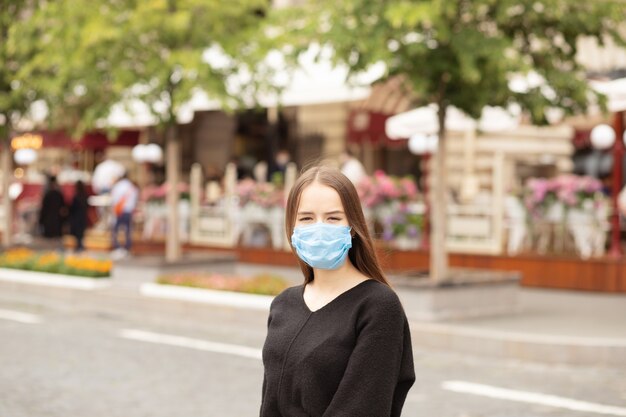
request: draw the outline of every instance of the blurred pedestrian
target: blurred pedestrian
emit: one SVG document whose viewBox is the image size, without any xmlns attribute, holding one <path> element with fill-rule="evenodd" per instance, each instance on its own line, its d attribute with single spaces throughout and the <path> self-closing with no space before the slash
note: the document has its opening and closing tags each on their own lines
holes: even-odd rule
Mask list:
<svg viewBox="0 0 626 417">
<path fill-rule="evenodd" d="M 287 149 L 279 149 L 275 156 L 272 164 L 271 164 L 269 173 L 268 177 L 268 181 L 273 182 L 280 183 L 284 183 L 285 174 L 286 172 L 287 166 L 291 161 L 291 155 Z"/>
<path fill-rule="evenodd" d="M 85 184 L 79 179 L 75 184 L 75 190 L 73 198 L 69 208 L 69 216 L 70 234 L 75 237 L 76 245 L 76 252 L 82 252 L 84 249 L 83 239 L 88 222 L 88 211 L 87 194 Z"/>
<path fill-rule="evenodd" d="M 299 257 L 299 264 L 304 276 L 304 284 L 289 288 L 276 297 L 270 308 L 267 337 L 263 349 L 264 377 L 260 417 L 293 416 L 358 416 L 399 417 L 408 392 L 415 380 L 410 333 L 407 319 L 399 298 L 389 285 L 380 266 L 363 214 L 357 191 L 348 178 L 334 168 L 314 167 L 302 174 L 291 189 L 286 208 L 286 226 L 293 252 Z"/>
<path fill-rule="evenodd" d="M 64 198 L 57 181 L 56 176 L 49 176 L 48 183 L 42 200 L 39 218 L 39 224 L 41 228 L 43 237 L 50 239 L 57 239 L 61 237 L 63 233 L 63 227 L 67 211 L 67 207 Z"/>
<path fill-rule="evenodd" d="M 138 189 L 128 177 L 125 172 L 122 177 L 114 184 L 111 193 L 111 205 L 115 219 L 112 232 L 113 258 L 121 258 L 127 255 L 130 251 L 132 243 L 132 219 L 133 213 L 137 205 L 139 193 Z M 121 227 L 125 232 L 124 248 L 119 244 L 118 235 Z"/>
<path fill-rule="evenodd" d="M 207 182 L 211 182 L 214 181 L 219 183 L 222 179 L 222 174 L 219 168 L 214 164 L 209 164 L 206 168 L 204 177 Z"/>
<path fill-rule="evenodd" d="M 363 165 L 354 155 L 351 150 L 346 148 L 341 154 L 340 157 L 341 171 L 353 184 L 357 185 L 367 174 Z"/>
<path fill-rule="evenodd" d="M 268 164 L 265 160 L 260 160 L 254 165 L 253 172 L 253 176 L 254 180 L 260 183 L 264 183 L 267 182 L 268 176 Z"/>
<path fill-rule="evenodd" d="M 245 155 L 241 157 L 235 155 L 230 158 L 229 162 L 235 164 L 237 171 L 237 180 L 242 180 L 248 178 L 254 179 L 253 173 L 253 169 L 256 162 L 254 158 L 249 155 Z"/>
</svg>

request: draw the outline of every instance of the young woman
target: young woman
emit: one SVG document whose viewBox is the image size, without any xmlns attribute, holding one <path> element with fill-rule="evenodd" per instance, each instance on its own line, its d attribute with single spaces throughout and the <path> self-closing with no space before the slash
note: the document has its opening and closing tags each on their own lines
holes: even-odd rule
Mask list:
<svg viewBox="0 0 626 417">
<path fill-rule="evenodd" d="M 292 250 L 297 254 L 305 279 L 303 285 L 289 288 L 275 298 L 270 309 L 267 338 L 263 350 L 264 376 L 260 417 L 391 417 L 400 416 L 406 396 L 415 379 L 409 327 L 404 311 L 396 294 L 389 286 L 378 263 L 356 190 L 351 181 L 337 170 L 325 167 L 316 167 L 307 171 L 297 180 L 288 197 L 286 213 L 286 230 L 291 239 Z"/>
</svg>

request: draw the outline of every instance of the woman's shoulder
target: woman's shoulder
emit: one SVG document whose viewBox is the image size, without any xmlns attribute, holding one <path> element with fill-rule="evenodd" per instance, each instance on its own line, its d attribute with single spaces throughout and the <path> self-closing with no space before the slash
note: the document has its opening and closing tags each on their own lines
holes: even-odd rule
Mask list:
<svg viewBox="0 0 626 417">
<path fill-rule="evenodd" d="M 362 286 L 366 286 L 366 290 L 363 299 L 367 303 L 368 307 L 374 310 L 389 310 L 404 311 L 400 300 L 397 294 L 390 286 L 375 279 L 370 279 L 361 284 Z"/>
<path fill-rule="evenodd" d="M 387 284 L 382 282 L 375 279 L 368 279 L 359 285 L 367 285 L 367 292 L 372 295 L 376 297 L 392 300 L 398 300 L 398 297 L 395 291 Z"/>
<path fill-rule="evenodd" d="M 292 286 L 285 289 L 280 293 L 276 296 L 272 302 L 272 306 L 289 303 L 297 299 L 298 296 L 302 293 L 303 289 L 303 284 L 299 284 L 301 285 Z"/>
</svg>

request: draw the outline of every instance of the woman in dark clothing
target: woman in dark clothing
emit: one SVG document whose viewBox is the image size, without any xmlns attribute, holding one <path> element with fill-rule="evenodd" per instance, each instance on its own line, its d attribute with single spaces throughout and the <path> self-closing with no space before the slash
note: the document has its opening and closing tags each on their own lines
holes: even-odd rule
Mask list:
<svg viewBox="0 0 626 417">
<path fill-rule="evenodd" d="M 64 218 L 67 213 L 67 209 L 63 195 L 60 190 L 55 176 L 50 176 L 48 182 L 48 186 L 43 198 L 39 218 L 39 224 L 42 229 L 43 236 L 47 238 L 58 238 L 62 236 L 63 232 L 63 226 Z"/>
<path fill-rule="evenodd" d="M 398 297 L 388 284 L 379 265 L 365 221 L 357 193 L 351 181 L 337 170 L 317 166 L 304 173 L 295 183 L 288 198 L 286 212 L 286 229 L 291 238 L 292 249 L 298 257 L 305 280 L 303 285 L 289 288 L 275 298 L 270 309 L 267 338 L 263 348 L 264 377 L 260 417 L 337 417 L 348 416 L 371 417 L 400 417 L 406 396 L 415 379 L 410 334 L 407 319 Z"/>
<path fill-rule="evenodd" d="M 88 209 L 87 194 L 84 183 L 80 180 L 75 183 L 75 193 L 69 209 L 69 215 L 70 233 L 76 238 L 76 251 L 80 252 L 84 250 L 83 241 L 84 234 L 87 227 L 87 213 Z"/>
</svg>

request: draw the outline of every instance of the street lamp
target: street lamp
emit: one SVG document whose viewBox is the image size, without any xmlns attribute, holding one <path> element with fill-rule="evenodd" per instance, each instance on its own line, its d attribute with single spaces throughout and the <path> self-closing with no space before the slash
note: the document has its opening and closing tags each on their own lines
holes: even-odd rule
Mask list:
<svg viewBox="0 0 626 417">
<path fill-rule="evenodd" d="M 614 145 L 616 137 L 615 131 L 612 127 L 607 124 L 600 124 L 592 129 L 590 136 L 591 142 L 593 147 L 600 150 L 606 150 L 610 148 Z"/>
<path fill-rule="evenodd" d="M 594 148 L 604 150 L 612 148 L 613 158 L 613 164 L 611 194 L 612 207 L 611 220 L 611 242 L 609 254 L 614 257 L 620 257 L 622 254 L 620 237 L 620 221 L 618 199 L 622 187 L 623 173 L 623 164 L 624 146 L 626 143 L 626 133 L 624 129 L 623 111 L 614 112 L 614 123 L 613 127 L 606 124 L 596 126 L 591 132 L 591 141 Z M 622 141 L 615 138 L 622 135 Z"/>
<path fill-rule="evenodd" d="M 139 163 L 158 163 L 162 161 L 163 155 L 162 149 L 156 144 L 139 144 L 132 148 L 132 156 L 133 160 Z"/>
<path fill-rule="evenodd" d="M 37 152 L 35 149 L 27 148 L 22 148 L 16 150 L 14 154 L 14 158 L 15 162 L 19 165 L 29 165 L 33 163 L 37 160 Z"/>
</svg>

